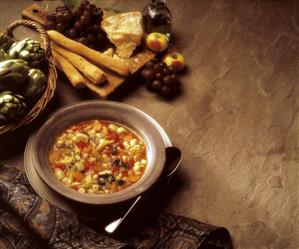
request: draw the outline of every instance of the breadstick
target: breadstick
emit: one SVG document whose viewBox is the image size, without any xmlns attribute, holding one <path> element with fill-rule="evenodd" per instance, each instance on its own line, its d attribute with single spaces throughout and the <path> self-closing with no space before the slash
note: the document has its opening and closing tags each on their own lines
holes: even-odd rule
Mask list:
<svg viewBox="0 0 299 249">
<path fill-rule="evenodd" d="M 88 88 L 92 91 L 94 92 L 101 97 L 105 97 L 106 96 L 106 92 L 105 89 L 100 86 L 96 85 L 95 85 L 87 79 L 85 79 L 85 82 L 84 82 L 87 88 Z"/>
<path fill-rule="evenodd" d="M 60 71 L 64 72 L 66 76 L 69 80 L 70 82 L 75 88 L 80 89 L 84 88 L 86 86 L 84 77 L 82 76 L 76 68 L 63 57 L 57 53 L 53 50 L 52 52 L 54 60 L 58 67 Z"/>
<path fill-rule="evenodd" d="M 87 79 L 82 75 L 80 73 L 74 66 L 63 57 L 55 52 L 56 51 L 52 51 L 53 56 L 56 63 L 60 70 L 63 71 L 73 86 L 79 89 L 87 87 L 88 88 L 92 91 L 99 95 L 101 97 L 105 96 L 105 90 L 103 89 L 99 86 L 95 85 Z"/>
<path fill-rule="evenodd" d="M 103 71 L 80 56 L 64 48 L 63 48 L 52 42 L 51 45 L 52 50 L 64 57 L 67 60 L 91 81 L 95 84 L 100 84 L 106 81 L 106 77 Z"/>
<path fill-rule="evenodd" d="M 69 50 L 86 58 L 94 63 L 99 66 L 103 66 L 123 76 L 125 76 L 129 75 L 130 71 L 129 67 L 119 59 L 113 58 L 109 56 L 89 48 L 86 46 L 80 43 L 68 38 L 56 31 L 52 30 L 51 30 L 47 32 L 51 40 L 63 47 L 68 49 Z"/>
</svg>

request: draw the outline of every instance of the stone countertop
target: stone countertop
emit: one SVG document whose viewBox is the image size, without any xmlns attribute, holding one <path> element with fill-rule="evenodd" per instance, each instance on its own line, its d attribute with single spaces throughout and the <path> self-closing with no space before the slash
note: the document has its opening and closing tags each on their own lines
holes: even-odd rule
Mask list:
<svg viewBox="0 0 299 249">
<path fill-rule="evenodd" d="M 175 145 L 181 148 L 184 154 L 183 162 L 175 184 L 176 192 L 169 200 L 167 211 L 177 214 L 188 216 L 209 223 L 226 227 L 230 230 L 235 248 L 244 249 L 270 248 L 275 249 L 299 249 L 299 220 L 298 216 L 299 204 L 299 146 L 298 84 L 299 74 L 299 1 L 216 1 L 194 0 L 183 1 L 177 0 L 168 0 L 167 3 L 173 14 L 174 47 L 185 55 L 189 71 L 181 78 L 184 90 L 183 94 L 171 101 L 165 101 L 146 90 L 144 86 L 137 84 L 117 99 L 140 108 L 152 116 L 165 128 Z M 0 158 L 12 165 L 22 168 L 23 152 L 28 136 L 44 120 L 45 114 L 35 124 L 12 135 L 2 136 L 0 140 Z M 20 16 L 21 10 L 33 2 L 28 0 L 2 1 L 0 3 L 0 28 L 4 28 Z M 63 78 L 58 83 L 57 93 L 49 108 L 51 110 L 65 104 L 88 98 L 75 91 Z M 150 1 L 135 1 L 107 0 L 98 2 L 105 6 L 109 6 L 122 10 L 140 10 Z M 25 31 L 17 31 L 22 35 Z"/>
</svg>

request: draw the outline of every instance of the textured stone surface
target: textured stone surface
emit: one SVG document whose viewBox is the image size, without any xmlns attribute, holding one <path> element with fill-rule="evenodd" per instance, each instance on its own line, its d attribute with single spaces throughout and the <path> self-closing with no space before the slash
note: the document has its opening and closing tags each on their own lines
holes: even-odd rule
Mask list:
<svg viewBox="0 0 299 249">
<path fill-rule="evenodd" d="M 142 109 L 154 117 L 167 131 L 175 144 L 183 150 L 184 157 L 177 184 L 177 193 L 172 197 L 166 210 L 179 214 L 195 218 L 213 224 L 227 227 L 230 231 L 236 248 L 243 249 L 295 249 L 299 248 L 298 212 L 299 208 L 299 146 L 298 84 L 299 74 L 299 3 L 295 1 L 241 1 L 237 2 L 223 1 L 191 1 L 169 0 L 168 4 L 173 14 L 173 29 L 175 36 L 175 48 L 181 51 L 186 57 L 189 71 L 182 77 L 185 92 L 173 101 L 167 102 L 146 91 L 145 87 L 138 87 L 117 100 L 131 104 Z M 5 157 L 5 161 L 21 167 L 22 154 L 27 137 L 20 136 L 18 146 L 8 138 L 1 141 L 1 157 Z M 23 6 L 29 5 L 31 1 L 0 1 L 0 24 L 2 28 L 17 18 Z M 65 83 L 61 83 L 58 88 L 55 107 L 84 98 Z M 113 5 L 116 9 L 127 10 L 142 9 L 147 1 L 120 1 L 98 1 L 105 5 Z M 68 92 L 66 99 L 61 97 Z"/>
</svg>

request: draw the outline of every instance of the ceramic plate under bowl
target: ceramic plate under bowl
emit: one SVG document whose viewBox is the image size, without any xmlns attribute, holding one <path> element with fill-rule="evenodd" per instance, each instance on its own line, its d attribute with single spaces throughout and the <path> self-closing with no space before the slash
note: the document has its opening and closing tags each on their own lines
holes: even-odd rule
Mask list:
<svg viewBox="0 0 299 249">
<path fill-rule="evenodd" d="M 150 188 L 154 184 L 161 174 L 165 163 L 165 147 L 163 138 L 150 117 L 138 109 L 126 104 L 110 101 L 84 101 L 64 107 L 56 111 L 45 123 L 36 134 L 32 148 L 32 161 L 37 173 L 44 182 L 55 191 L 64 196 L 70 199 L 84 203 L 91 204 L 110 204 L 125 201 L 139 195 Z M 118 123 L 128 127 L 135 131 L 144 141 L 146 145 L 148 164 L 144 173 L 140 180 L 131 186 L 119 192 L 107 194 L 83 194 L 67 187 L 55 177 L 53 172 L 49 165 L 48 154 L 56 136 L 70 126 L 85 120 L 91 120 L 93 119 L 106 120 Z"/>
</svg>

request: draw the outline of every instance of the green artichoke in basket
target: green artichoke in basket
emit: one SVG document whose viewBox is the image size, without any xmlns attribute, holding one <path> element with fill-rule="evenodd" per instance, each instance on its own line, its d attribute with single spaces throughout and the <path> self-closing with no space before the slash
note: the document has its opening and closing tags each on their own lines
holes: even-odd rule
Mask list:
<svg viewBox="0 0 299 249">
<path fill-rule="evenodd" d="M 0 62 L 0 91 L 9 90 L 18 91 L 22 88 L 23 88 L 24 83 L 27 81 L 30 68 L 27 62 L 21 59 L 12 59 L 10 60 L 6 60 L 2 62 Z"/>
<path fill-rule="evenodd" d="M 38 69 L 30 69 L 28 76 L 29 76 L 28 82 L 23 92 L 24 97 L 29 100 L 32 100 L 39 96 L 40 94 L 44 89 L 46 85 L 47 81 L 46 77 L 42 71 Z"/>
<path fill-rule="evenodd" d="M 11 59 L 9 55 L 2 49 L 0 49 L 0 62 Z"/>
<path fill-rule="evenodd" d="M 14 42 L 14 40 L 0 31 L 0 49 L 3 49 L 4 51 L 8 51 L 8 50 Z"/>
<path fill-rule="evenodd" d="M 11 58 L 18 59 L 22 59 L 28 62 L 30 67 L 36 68 L 40 68 L 43 64 L 45 62 L 45 58 L 44 51 L 39 42 L 35 41 L 30 38 L 29 38 L 24 39 L 24 40 L 13 43 L 8 52 L 11 57 Z"/>
<path fill-rule="evenodd" d="M 27 106 L 25 102 L 24 97 L 18 94 L 16 94 L 11 91 L 5 91 L 1 93 L 0 94 L 0 125 L 2 125 L 20 120 L 26 114 Z"/>
</svg>

